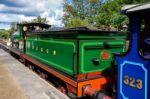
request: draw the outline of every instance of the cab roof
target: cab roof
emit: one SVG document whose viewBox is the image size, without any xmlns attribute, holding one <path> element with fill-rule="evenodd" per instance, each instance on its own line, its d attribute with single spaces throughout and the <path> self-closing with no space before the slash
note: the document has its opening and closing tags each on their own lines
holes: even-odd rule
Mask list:
<svg viewBox="0 0 150 99">
<path fill-rule="evenodd" d="M 19 23 L 16 25 L 23 26 L 38 26 L 47 28 L 51 27 L 51 25 L 43 23 Z"/>
<path fill-rule="evenodd" d="M 130 5 L 124 6 L 121 11 L 123 14 L 128 14 L 142 12 L 150 12 L 150 2 L 146 4 L 142 4 Z"/>
</svg>

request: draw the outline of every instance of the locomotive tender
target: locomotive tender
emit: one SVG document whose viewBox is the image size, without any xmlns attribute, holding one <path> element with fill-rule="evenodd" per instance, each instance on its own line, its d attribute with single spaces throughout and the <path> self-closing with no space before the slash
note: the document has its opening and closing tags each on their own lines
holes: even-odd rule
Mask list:
<svg viewBox="0 0 150 99">
<path fill-rule="evenodd" d="M 127 53 L 121 56 L 117 56 L 118 70 L 118 99 L 150 99 L 150 59 L 149 61 L 150 57 L 150 4 L 148 3 L 149 4 L 135 5 L 131 7 L 127 6 L 122 9 L 122 12 L 128 16 L 130 21 L 130 30 L 132 34 L 131 39 L 129 50 L 128 49 Z"/>
<path fill-rule="evenodd" d="M 117 90 L 112 88 L 112 87 L 116 85 L 116 64 L 113 53 L 120 53 L 125 52 L 126 34 L 125 32 L 108 31 L 92 30 L 85 27 L 81 27 L 65 29 L 53 29 L 50 25 L 38 23 L 27 23 L 23 24 L 17 24 L 18 30 L 12 37 L 12 47 L 9 48 L 9 50 L 19 56 L 23 60 L 25 64 L 30 63 L 34 64 L 39 67 L 53 75 L 54 79 L 55 79 L 54 83 L 64 82 L 60 84 L 61 88 L 60 90 L 67 94 L 72 98 L 77 98 L 85 96 L 90 96 L 96 99 L 102 97 L 113 97 L 113 90 Z M 108 89 L 110 92 L 106 93 Z"/>
</svg>

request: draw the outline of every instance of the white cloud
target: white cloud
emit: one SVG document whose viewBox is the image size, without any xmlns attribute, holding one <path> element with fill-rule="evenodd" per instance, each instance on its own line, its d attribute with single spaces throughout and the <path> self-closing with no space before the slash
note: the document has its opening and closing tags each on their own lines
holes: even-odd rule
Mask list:
<svg viewBox="0 0 150 99">
<path fill-rule="evenodd" d="M 26 21 L 30 21 L 35 18 L 37 17 L 31 16 L 25 16 L 21 14 L 17 15 L 18 14 L 2 14 L 0 13 L 1 18 L 0 19 L 1 22 L 19 22 Z"/>
<path fill-rule="evenodd" d="M 11 0 L 8 0 L 4 1 L 0 1 L 0 17 L 1 15 L 0 21 L 10 22 L 14 22 L 29 21 L 35 18 L 40 15 L 42 17 L 46 17 L 48 19 L 49 23 L 50 24 L 60 26 L 62 26 L 61 18 L 63 15 L 63 11 L 62 6 L 63 0 L 18 0 L 20 1 L 16 0 L 13 0 L 13 2 Z M 12 6 L 11 3 L 11 1 L 12 2 Z"/>
</svg>

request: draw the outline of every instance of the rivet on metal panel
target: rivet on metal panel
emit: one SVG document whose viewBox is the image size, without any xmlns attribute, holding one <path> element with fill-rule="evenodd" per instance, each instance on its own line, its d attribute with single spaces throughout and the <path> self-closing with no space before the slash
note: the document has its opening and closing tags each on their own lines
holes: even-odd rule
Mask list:
<svg viewBox="0 0 150 99">
<path fill-rule="evenodd" d="M 47 48 L 46 53 L 49 53 L 49 49 L 48 50 Z"/>
<path fill-rule="evenodd" d="M 43 48 L 41 48 L 41 52 L 43 52 Z"/>
<path fill-rule="evenodd" d="M 53 54 L 55 57 L 56 53 L 56 50 L 53 50 Z"/>
</svg>

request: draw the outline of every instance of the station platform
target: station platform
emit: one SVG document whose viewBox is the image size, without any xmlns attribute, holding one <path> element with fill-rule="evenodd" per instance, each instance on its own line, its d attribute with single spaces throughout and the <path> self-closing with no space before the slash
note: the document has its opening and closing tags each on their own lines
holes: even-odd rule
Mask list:
<svg viewBox="0 0 150 99">
<path fill-rule="evenodd" d="M 6 52 L 4 50 L 0 49 L 0 99 L 70 99 L 65 95 L 63 94 L 47 82 L 41 78 L 36 74 L 30 70 L 21 63 Z"/>
</svg>

